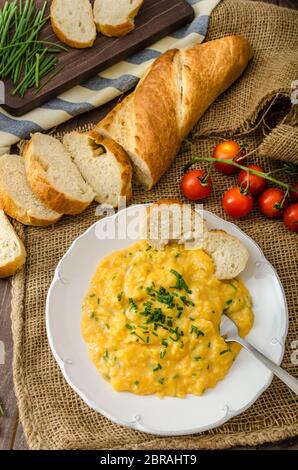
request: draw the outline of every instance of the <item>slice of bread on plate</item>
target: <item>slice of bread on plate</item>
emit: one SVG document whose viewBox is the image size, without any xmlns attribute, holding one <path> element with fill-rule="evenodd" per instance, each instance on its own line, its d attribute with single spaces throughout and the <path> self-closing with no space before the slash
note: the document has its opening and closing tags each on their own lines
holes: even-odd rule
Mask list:
<svg viewBox="0 0 298 470">
<path fill-rule="evenodd" d="M 50 12 L 52 27 L 57 37 L 64 43 L 75 48 L 85 48 L 92 47 L 96 38 L 96 28 L 94 22 L 91 3 L 87 0 L 53 0 Z"/>
<path fill-rule="evenodd" d="M 83 177 L 93 190 L 95 194 L 95 200 L 99 203 L 105 203 L 117 207 L 120 201 L 120 197 L 126 197 L 126 203 L 130 200 L 132 193 L 132 169 L 129 157 L 120 145 L 110 139 L 102 138 L 97 134 L 85 133 L 74 131 L 64 136 L 63 143 L 71 155 L 73 161 L 77 166 Z"/>
<path fill-rule="evenodd" d="M 202 249 L 212 257 L 216 267 L 215 276 L 219 279 L 232 279 L 239 275 L 245 268 L 248 261 L 249 255 L 247 249 L 240 241 L 240 240 L 222 230 L 212 230 L 205 233 Z"/>
<path fill-rule="evenodd" d="M 134 29 L 134 19 L 142 5 L 144 0 L 120 0 L 116 1 L 106 0 L 95 0 L 94 5 L 94 20 L 98 30 L 100 32 L 104 35 L 111 37 L 119 37 L 125 35 Z"/>
<path fill-rule="evenodd" d="M 25 262 L 26 258 L 26 251 L 22 241 L 19 238 L 3 210 L 0 210 L 0 278 L 8 277 L 14 275 L 17 271 L 21 269 Z"/>
<path fill-rule="evenodd" d="M 22 158 L 18 155 L 7 155 L 0 156 L 0 207 L 11 217 L 26 225 L 41 226 L 47 226 L 53 224 L 61 218 L 61 214 L 47 208 L 34 194 L 27 181 L 24 163 Z"/>
<path fill-rule="evenodd" d="M 207 228 L 203 219 L 200 215 L 189 206 L 178 200 L 164 199 L 166 200 L 160 200 L 150 206 L 146 210 L 146 214 L 140 225 L 140 235 L 142 239 L 147 239 L 151 246 L 162 251 L 167 244 L 172 243 L 184 244 L 190 248 L 197 248 L 202 246 L 204 234 Z"/>
<path fill-rule="evenodd" d="M 201 216 L 188 205 L 176 200 L 160 200 L 148 207 L 144 218 L 140 224 L 140 234 L 141 238 L 146 239 L 155 249 L 162 250 L 169 243 L 173 242 L 175 243 L 184 244 L 186 249 L 201 248 L 212 258 L 215 266 L 215 275 L 218 279 L 222 280 L 235 278 L 245 269 L 249 256 L 247 249 L 238 239 L 222 230 L 212 230 L 208 231 L 207 227 Z"/>
<path fill-rule="evenodd" d="M 44 203 L 49 208 L 63 214 L 73 215 L 80 213 L 89 206 L 94 199 L 95 195 L 90 187 L 84 180 L 66 148 L 60 141 L 51 136 L 39 133 L 35 133 L 25 147 L 23 154 L 28 181 L 33 191 Z"/>
</svg>

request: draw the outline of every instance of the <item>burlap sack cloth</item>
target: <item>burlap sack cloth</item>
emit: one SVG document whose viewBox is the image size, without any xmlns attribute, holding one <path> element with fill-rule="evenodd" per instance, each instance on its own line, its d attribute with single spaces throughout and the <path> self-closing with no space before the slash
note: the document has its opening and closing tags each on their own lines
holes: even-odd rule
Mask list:
<svg viewBox="0 0 298 470">
<path fill-rule="evenodd" d="M 87 407 L 65 382 L 50 351 L 45 332 L 45 303 L 46 295 L 56 264 L 74 239 L 85 231 L 95 220 L 95 205 L 78 217 L 66 217 L 52 228 L 47 229 L 27 228 L 23 230 L 28 253 L 26 271 L 17 275 L 13 280 L 12 321 L 14 344 L 14 378 L 21 418 L 29 445 L 33 449 L 179 449 L 224 448 L 236 445 L 253 445 L 285 438 L 298 434 L 298 406 L 293 393 L 277 379 L 249 410 L 215 430 L 187 437 L 169 438 L 158 438 L 118 426 Z M 277 94 L 281 97 L 271 109 L 271 116 L 288 113 L 290 84 L 298 75 L 298 13 L 259 3 L 251 3 L 243 0 L 225 0 L 216 9 L 211 19 L 208 36 L 208 40 L 231 34 L 242 34 L 250 40 L 254 49 L 254 59 L 241 79 L 210 108 L 177 158 L 176 162 L 150 193 L 135 188 L 133 203 L 153 201 L 161 197 L 180 197 L 179 183 L 183 165 L 193 155 L 209 155 L 213 145 L 218 142 L 217 138 L 203 138 L 199 135 L 233 130 L 250 149 L 256 148 L 269 130 L 267 121 L 259 116 Z M 267 257 L 277 270 L 285 289 L 289 308 L 289 331 L 283 365 L 290 373 L 297 375 L 297 369 L 291 362 L 291 342 L 298 339 L 298 323 L 297 308 L 298 302 L 297 235 L 290 233 L 280 221 L 268 221 L 256 211 L 248 217 L 236 223 L 259 244 Z M 222 211 L 220 203 L 222 191 L 234 182 L 234 177 L 226 177 L 214 173 L 214 193 L 204 206 L 221 217 L 228 218 Z M 268 159 L 265 167 L 270 168 L 278 164 Z"/>
</svg>

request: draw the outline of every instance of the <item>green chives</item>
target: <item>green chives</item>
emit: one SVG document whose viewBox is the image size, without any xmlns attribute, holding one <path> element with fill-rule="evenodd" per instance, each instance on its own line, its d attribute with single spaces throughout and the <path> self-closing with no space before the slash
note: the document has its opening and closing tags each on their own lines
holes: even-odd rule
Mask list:
<svg viewBox="0 0 298 470">
<path fill-rule="evenodd" d="M 230 349 L 227 349 L 222 351 L 221 350 L 220 355 L 226 354 L 224 353 L 230 352 Z"/>
<path fill-rule="evenodd" d="M 11 2 L 6 2 L 0 12 L 0 80 L 10 78 L 14 86 L 13 95 L 19 94 L 22 98 L 30 88 L 34 87 L 39 91 L 46 83 L 41 84 L 42 78 L 54 71 L 58 62 L 57 54 L 68 49 L 58 44 L 47 41 L 38 40 L 39 35 L 42 29 L 49 19 L 45 14 L 47 3 L 46 0 L 39 10 L 34 0 L 15 0 Z M 51 79 L 55 76 L 51 74 Z"/>
</svg>

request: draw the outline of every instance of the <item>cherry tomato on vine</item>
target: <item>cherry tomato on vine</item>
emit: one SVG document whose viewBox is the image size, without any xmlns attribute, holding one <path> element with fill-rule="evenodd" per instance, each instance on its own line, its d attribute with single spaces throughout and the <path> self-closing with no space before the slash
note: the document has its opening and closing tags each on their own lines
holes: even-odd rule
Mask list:
<svg viewBox="0 0 298 470">
<path fill-rule="evenodd" d="M 235 174 L 240 171 L 238 168 L 226 163 L 220 162 L 228 159 L 233 160 L 237 163 L 241 163 L 245 157 L 245 152 L 241 145 L 236 141 L 223 141 L 215 146 L 212 157 L 219 160 L 219 163 L 215 162 L 214 165 L 217 170 L 224 174 Z"/>
<path fill-rule="evenodd" d="M 253 196 L 258 196 L 267 188 L 268 184 L 267 180 L 260 176 L 253 174 L 251 174 L 244 170 L 241 170 L 238 177 L 238 182 L 241 187 L 248 190 Z M 247 168 L 258 171 L 264 173 L 264 170 L 260 166 L 254 165 L 247 165 Z"/>
<path fill-rule="evenodd" d="M 290 192 L 291 200 L 296 202 L 297 200 L 298 202 L 298 182 L 295 183 L 291 186 L 296 190 L 295 192 L 293 191 Z"/>
<path fill-rule="evenodd" d="M 274 219 L 282 217 L 283 211 L 288 205 L 288 199 L 285 195 L 285 192 L 280 189 L 276 188 L 270 188 L 263 192 L 258 201 L 260 210 L 266 217 Z"/>
<path fill-rule="evenodd" d="M 223 197 L 222 206 L 226 213 L 235 218 L 239 218 L 243 217 L 247 215 L 252 211 L 253 207 L 253 197 L 247 192 L 242 190 L 238 187 L 234 187 L 225 192 Z"/>
<path fill-rule="evenodd" d="M 284 223 L 285 223 L 289 230 L 296 232 L 298 232 L 298 202 L 287 207 L 284 213 L 283 218 Z"/>
<path fill-rule="evenodd" d="M 187 198 L 191 200 L 199 200 L 203 199 L 207 197 L 211 194 L 213 189 L 212 186 L 212 181 L 208 173 L 204 170 L 197 169 L 190 171 L 183 176 L 181 183 L 181 188 L 183 195 Z"/>
</svg>

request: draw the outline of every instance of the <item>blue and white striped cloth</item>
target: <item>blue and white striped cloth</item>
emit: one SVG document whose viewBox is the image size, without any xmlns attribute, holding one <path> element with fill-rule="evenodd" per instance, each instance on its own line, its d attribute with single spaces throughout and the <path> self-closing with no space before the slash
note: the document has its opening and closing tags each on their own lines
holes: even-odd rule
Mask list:
<svg viewBox="0 0 298 470">
<path fill-rule="evenodd" d="M 77 115 L 84 113 L 102 105 L 134 87 L 152 61 L 162 53 L 171 48 L 176 48 L 190 47 L 195 44 L 202 42 L 206 36 L 210 14 L 221 0 L 188 0 L 195 10 L 195 18 L 191 23 L 157 42 L 148 48 L 109 68 L 81 85 L 75 87 L 47 103 L 20 117 L 13 117 L 0 106 L 0 155 L 9 152 L 10 146 L 27 137 L 33 132 L 48 130 L 68 120 Z"/>
</svg>

